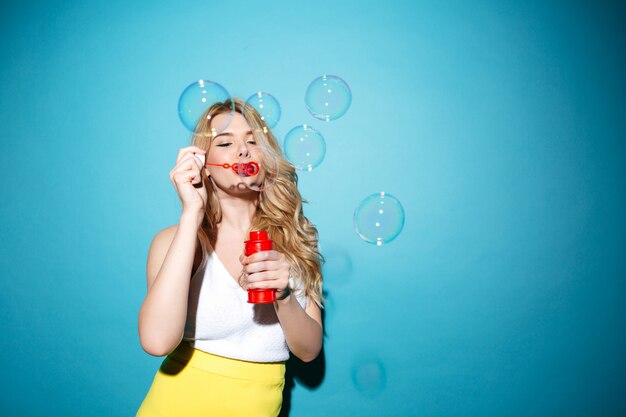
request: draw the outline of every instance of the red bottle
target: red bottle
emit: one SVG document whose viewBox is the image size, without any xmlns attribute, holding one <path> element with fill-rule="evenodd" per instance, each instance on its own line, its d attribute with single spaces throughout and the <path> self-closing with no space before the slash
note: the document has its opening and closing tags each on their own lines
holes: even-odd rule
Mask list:
<svg viewBox="0 0 626 417">
<path fill-rule="evenodd" d="M 258 231 L 250 231 L 250 239 L 244 242 L 245 246 L 245 257 L 261 251 L 272 250 L 273 248 L 273 241 L 269 239 L 265 230 Z M 260 304 L 269 303 L 276 301 L 276 289 L 250 289 L 248 292 L 248 303 Z"/>
</svg>

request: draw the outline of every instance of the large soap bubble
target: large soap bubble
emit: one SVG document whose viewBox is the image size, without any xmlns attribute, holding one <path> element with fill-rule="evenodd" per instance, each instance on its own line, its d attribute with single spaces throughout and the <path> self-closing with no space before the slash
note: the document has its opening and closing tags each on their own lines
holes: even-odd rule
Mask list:
<svg viewBox="0 0 626 417">
<path fill-rule="evenodd" d="M 214 104 L 218 102 L 224 102 L 230 99 L 230 95 L 226 89 L 218 83 L 207 80 L 200 80 L 189 84 L 181 94 L 178 103 L 178 111 L 180 119 L 184 126 L 191 132 L 195 132 L 204 116 L 206 121 L 211 123 L 210 116 L 205 116 L 205 112 Z M 224 131 L 229 125 L 235 110 L 234 103 L 231 99 L 232 106 L 230 117 L 223 118 L 219 125 L 211 125 L 211 132 L 207 131 L 208 134 L 214 134 Z"/>
<path fill-rule="evenodd" d="M 397 237 L 403 228 L 404 222 L 404 210 L 398 199 L 388 193 L 380 192 L 366 197 L 359 205 L 355 211 L 353 220 L 356 232 L 362 240 L 380 246 L 391 241 Z"/>
<path fill-rule="evenodd" d="M 323 136 L 316 130 L 308 125 L 304 124 L 293 128 L 287 133 L 284 143 L 284 151 L 287 158 L 298 170 L 306 171 L 310 171 L 317 167 L 324 159 L 326 151 L 326 145 Z"/>
<path fill-rule="evenodd" d="M 325 121 L 335 120 L 343 116 L 348 110 L 351 104 L 352 96 L 350 88 L 346 82 L 338 76 L 330 75 L 323 75 L 312 81 L 308 87 L 305 94 L 305 104 L 308 111 L 316 118 Z"/>
<path fill-rule="evenodd" d="M 253 107 L 257 111 L 268 128 L 272 128 L 276 126 L 281 116 L 281 108 L 277 99 L 271 94 L 264 92 L 258 92 L 246 99 L 246 103 Z M 244 107 L 244 116 L 246 111 Z"/>
</svg>

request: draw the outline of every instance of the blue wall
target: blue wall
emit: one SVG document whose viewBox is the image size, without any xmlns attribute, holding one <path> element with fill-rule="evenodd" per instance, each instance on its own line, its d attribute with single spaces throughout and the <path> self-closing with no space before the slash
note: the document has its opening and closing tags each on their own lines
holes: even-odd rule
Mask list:
<svg viewBox="0 0 626 417">
<path fill-rule="evenodd" d="M 134 416 L 162 359 L 143 353 L 137 336 L 137 315 L 145 294 L 145 262 L 150 241 L 157 231 L 178 221 L 181 207 L 168 177 L 178 150 L 190 140 L 175 111 L 179 94 L 192 81 L 203 78 L 217 81 L 241 98 L 263 89 L 280 99 L 284 114 L 275 131 L 280 138 L 295 124 L 308 123 L 326 135 L 327 157 L 316 171 L 301 174 L 301 191 L 310 203 L 304 211 L 318 227 L 327 264 L 325 287 L 328 293 L 324 374 L 312 383 L 297 378 L 291 401 L 291 416 L 613 416 L 626 414 L 626 341 L 625 106 L 626 102 L 624 10 L 612 2 L 395 1 L 371 2 L 300 1 L 222 2 L 120 1 L 16 2 L 0 6 L 0 101 L 2 186 L 0 324 L 3 364 L 0 376 L 0 407 L 5 415 Z M 404 205 L 407 223 L 397 239 L 381 248 L 362 242 L 353 231 L 352 214 L 363 197 L 381 190 L 395 195 Z M 353 89 L 353 105 L 343 118 L 323 125 L 306 112 L 302 98 L 309 82 L 325 72 L 343 77 Z"/>
</svg>

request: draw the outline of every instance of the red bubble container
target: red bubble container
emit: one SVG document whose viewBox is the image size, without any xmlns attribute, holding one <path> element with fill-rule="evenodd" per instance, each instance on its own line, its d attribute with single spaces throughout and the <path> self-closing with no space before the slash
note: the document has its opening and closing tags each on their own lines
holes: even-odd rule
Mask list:
<svg viewBox="0 0 626 417">
<path fill-rule="evenodd" d="M 249 240 L 245 241 L 245 257 L 261 251 L 272 250 L 273 248 L 273 241 L 269 239 L 265 230 L 258 231 L 251 231 Z M 248 292 L 248 303 L 261 304 L 270 303 L 276 301 L 276 289 L 250 289 Z"/>
</svg>

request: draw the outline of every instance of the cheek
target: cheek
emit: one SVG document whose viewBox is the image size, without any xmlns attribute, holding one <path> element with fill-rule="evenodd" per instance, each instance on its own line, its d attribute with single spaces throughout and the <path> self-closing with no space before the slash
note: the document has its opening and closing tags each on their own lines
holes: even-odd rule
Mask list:
<svg viewBox="0 0 626 417">
<path fill-rule="evenodd" d="M 232 175 L 237 176 L 230 168 L 225 168 L 221 166 L 211 166 L 207 168 L 208 175 L 215 179 L 219 179 L 221 181 L 229 181 Z M 223 161 L 219 161 L 216 163 L 223 163 Z"/>
<path fill-rule="evenodd" d="M 223 152 L 216 151 L 212 151 L 207 157 L 206 162 L 212 164 L 221 164 L 219 165 L 226 163 L 228 159 L 226 154 Z M 210 166 L 207 168 L 212 169 L 216 168 L 214 167 L 216 166 Z"/>
<path fill-rule="evenodd" d="M 214 167 L 209 167 L 207 170 L 207 174 L 212 177 L 219 176 L 223 175 L 224 168 L 218 167 L 212 166 Z"/>
</svg>

